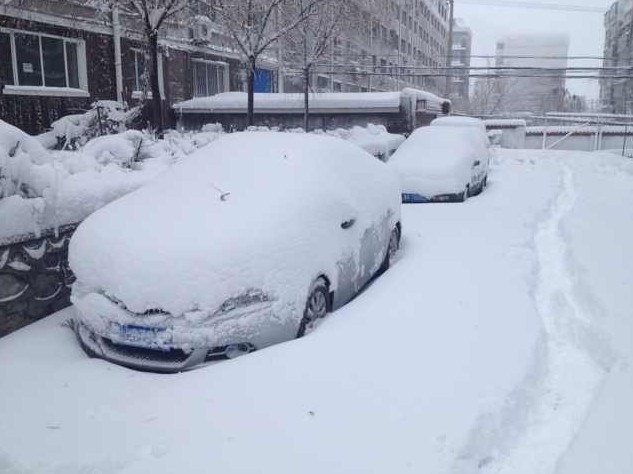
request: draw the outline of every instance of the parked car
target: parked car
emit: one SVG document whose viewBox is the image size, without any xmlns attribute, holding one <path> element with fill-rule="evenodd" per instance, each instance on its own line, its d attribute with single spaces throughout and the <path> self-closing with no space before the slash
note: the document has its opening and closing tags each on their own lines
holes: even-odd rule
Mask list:
<svg viewBox="0 0 633 474">
<path fill-rule="evenodd" d="M 469 188 L 468 196 L 480 194 L 484 190 L 487 185 L 488 174 L 491 160 L 490 149 L 492 144 L 491 139 L 487 132 L 486 126 L 484 121 L 475 117 L 453 116 L 448 116 L 435 119 L 431 122 L 431 126 L 438 127 L 457 127 L 467 129 L 472 135 L 473 140 L 480 142 L 482 146 L 481 150 L 478 154 L 473 169 L 473 178 Z"/>
<path fill-rule="evenodd" d="M 128 367 L 163 372 L 181 371 L 215 359 L 235 356 L 306 334 L 322 316 L 349 301 L 373 276 L 387 268 L 400 243 L 400 192 L 397 176 L 387 166 L 353 144 L 332 137 L 301 134 L 256 132 L 230 134 L 203 148 L 148 185 L 102 208 L 80 224 L 69 245 L 69 262 L 77 278 L 72 290 L 72 300 L 78 312 L 73 325 L 81 345 L 88 353 Z"/>
<path fill-rule="evenodd" d="M 480 193 L 486 187 L 489 162 L 489 148 L 481 139 L 478 129 L 466 127 L 431 126 L 416 129 L 390 159 L 389 164 L 399 173 L 402 190 L 402 202 L 410 203 L 448 201 L 463 202 L 470 196 Z"/>
</svg>

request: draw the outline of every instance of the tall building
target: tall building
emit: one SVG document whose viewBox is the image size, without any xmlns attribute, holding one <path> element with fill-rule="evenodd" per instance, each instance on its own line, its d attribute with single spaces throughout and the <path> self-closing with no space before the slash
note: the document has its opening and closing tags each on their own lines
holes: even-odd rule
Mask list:
<svg viewBox="0 0 633 474">
<path fill-rule="evenodd" d="M 451 79 L 451 88 L 449 92 L 449 98 L 452 100 L 454 109 L 463 112 L 469 110 L 470 78 L 470 72 L 469 68 L 471 64 L 472 34 L 470 29 L 462 24 L 460 20 L 456 20 L 453 27 L 452 50 L 452 57 L 451 66 L 459 68 L 459 71 L 455 71 L 454 75 Z"/>
<path fill-rule="evenodd" d="M 405 87 L 417 87 L 444 94 L 445 80 L 432 75 L 437 69 L 446 65 L 447 57 L 449 15 L 448 6 L 444 0 L 353 0 L 356 27 L 343 29 L 337 37 L 331 39 L 328 51 L 320 61 L 321 65 L 311 79 L 312 89 L 320 92 L 339 91 L 346 92 L 399 90 Z M 286 61 L 282 68 L 284 92 L 297 92 L 302 90 L 302 79 L 297 67 L 290 61 Z"/>
<path fill-rule="evenodd" d="M 521 112 L 542 113 L 562 110 L 565 98 L 565 75 L 569 46 L 569 39 L 567 35 L 559 34 L 550 35 L 536 34 L 525 34 L 504 37 L 497 42 L 495 63 L 497 67 L 520 68 L 547 68 L 547 71 L 526 69 L 511 69 L 498 71 L 499 77 L 499 84 L 497 88 L 498 99 L 498 112 Z"/>
<path fill-rule="evenodd" d="M 630 75 L 633 70 L 633 0 L 619 0 L 614 3 L 605 15 L 604 21 L 605 31 L 604 59 L 602 64 L 606 67 L 625 67 L 617 72 Z M 633 79 L 612 79 L 602 78 L 600 97 L 603 110 L 612 113 L 618 113 L 633 114 Z M 614 71 L 603 71 L 603 75 L 610 74 Z"/>
</svg>

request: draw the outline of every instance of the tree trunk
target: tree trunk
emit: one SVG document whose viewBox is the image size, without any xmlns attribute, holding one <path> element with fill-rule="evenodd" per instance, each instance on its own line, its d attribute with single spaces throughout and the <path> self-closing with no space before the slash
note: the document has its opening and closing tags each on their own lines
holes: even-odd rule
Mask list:
<svg viewBox="0 0 633 474">
<path fill-rule="evenodd" d="M 248 86 L 247 119 L 248 126 L 254 126 L 254 91 L 255 81 L 256 61 L 256 57 L 250 57 L 248 67 L 249 67 L 248 76 Z"/>
<path fill-rule="evenodd" d="M 159 53 L 158 48 L 158 34 L 155 30 L 148 33 L 149 44 L 150 64 L 150 85 L 152 96 L 152 106 L 153 126 L 155 129 L 158 136 L 162 138 L 164 129 L 162 106 L 162 101 L 160 93 L 158 63 L 158 57 Z"/>
<path fill-rule="evenodd" d="M 309 130 L 309 98 L 310 76 L 310 67 L 305 67 L 303 71 L 304 81 L 304 129 L 307 133 Z"/>
</svg>

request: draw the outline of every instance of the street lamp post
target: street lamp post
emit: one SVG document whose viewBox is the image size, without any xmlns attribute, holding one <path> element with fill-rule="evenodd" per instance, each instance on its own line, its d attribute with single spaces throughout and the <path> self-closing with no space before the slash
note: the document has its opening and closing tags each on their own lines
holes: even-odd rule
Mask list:
<svg viewBox="0 0 633 474">
<path fill-rule="evenodd" d="M 454 12 L 454 0 L 446 0 L 449 6 L 449 28 L 447 44 L 448 45 L 447 56 L 447 62 L 446 66 L 449 68 L 452 66 L 453 50 L 453 34 Z M 447 72 L 445 88 L 445 94 L 446 98 L 450 98 L 452 75 L 451 76 L 452 69 L 448 69 L 447 68 Z"/>
</svg>

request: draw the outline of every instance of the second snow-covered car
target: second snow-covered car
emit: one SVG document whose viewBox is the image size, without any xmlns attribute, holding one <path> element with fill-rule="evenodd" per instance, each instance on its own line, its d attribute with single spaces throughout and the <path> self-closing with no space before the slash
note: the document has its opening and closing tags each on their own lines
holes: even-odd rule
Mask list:
<svg viewBox="0 0 633 474">
<path fill-rule="evenodd" d="M 217 358 L 231 357 L 304 335 L 320 317 L 350 300 L 375 274 L 387 268 L 400 242 L 400 192 L 397 176 L 384 164 L 354 145 L 335 138 L 314 135 L 260 132 L 231 134 L 203 148 L 148 185 L 102 208 L 81 224 L 70 242 L 69 262 L 77 278 L 71 295 L 78 314 L 73 327 L 87 353 L 130 367 L 165 372 L 180 371 Z"/>
<path fill-rule="evenodd" d="M 487 145 L 481 140 L 476 130 L 465 127 L 449 127 L 431 126 L 417 129 L 410 136 L 398 149 L 390 159 L 389 164 L 399 174 L 402 191 L 402 202 L 413 203 L 451 201 L 463 202 L 469 197 L 482 191 L 486 185 L 490 155 Z"/>
</svg>

